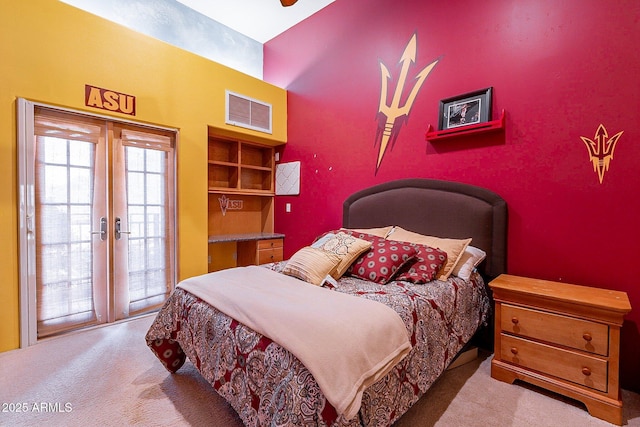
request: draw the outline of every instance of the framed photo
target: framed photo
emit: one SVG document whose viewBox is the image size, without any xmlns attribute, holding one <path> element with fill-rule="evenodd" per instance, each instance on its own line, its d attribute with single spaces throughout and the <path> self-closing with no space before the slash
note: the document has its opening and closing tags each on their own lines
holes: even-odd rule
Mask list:
<svg viewBox="0 0 640 427">
<path fill-rule="evenodd" d="M 445 130 L 491 121 L 492 99 L 492 87 L 484 89 L 441 100 L 439 107 L 439 130 Z"/>
</svg>

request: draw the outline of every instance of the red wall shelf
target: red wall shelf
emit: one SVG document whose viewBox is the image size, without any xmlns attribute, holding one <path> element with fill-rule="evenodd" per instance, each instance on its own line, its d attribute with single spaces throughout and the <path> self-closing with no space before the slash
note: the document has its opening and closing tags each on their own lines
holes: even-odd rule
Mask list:
<svg viewBox="0 0 640 427">
<path fill-rule="evenodd" d="M 425 136 L 425 140 L 432 142 L 455 137 L 465 137 L 472 134 L 484 133 L 501 130 L 505 129 L 505 111 L 503 108 L 500 118 L 492 121 L 469 125 L 452 129 L 440 130 L 438 131 L 434 130 L 432 125 L 429 126 Z"/>
</svg>

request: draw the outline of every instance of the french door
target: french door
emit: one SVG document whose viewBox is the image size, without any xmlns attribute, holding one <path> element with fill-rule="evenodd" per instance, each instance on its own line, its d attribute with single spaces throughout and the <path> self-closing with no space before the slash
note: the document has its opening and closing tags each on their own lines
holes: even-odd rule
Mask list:
<svg viewBox="0 0 640 427">
<path fill-rule="evenodd" d="M 160 306 L 174 287 L 175 279 L 175 131 L 155 128 L 62 110 L 19 100 L 20 259 L 21 283 L 21 334 L 22 346 L 36 342 L 40 338 L 85 326 L 116 321 Z"/>
</svg>

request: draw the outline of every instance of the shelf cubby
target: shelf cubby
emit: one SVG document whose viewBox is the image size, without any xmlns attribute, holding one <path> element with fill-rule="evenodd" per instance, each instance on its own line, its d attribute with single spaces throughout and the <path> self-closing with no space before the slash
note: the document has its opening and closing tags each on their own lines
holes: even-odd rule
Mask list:
<svg viewBox="0 0 640 427">
<path fill-rule="evenodd" d="M 208 148 L 208 192 L 231 192 L 239 194 L 274 194 L 274 148 L 246 142 L 229 140 L 210 136 Z"/>
</svg>

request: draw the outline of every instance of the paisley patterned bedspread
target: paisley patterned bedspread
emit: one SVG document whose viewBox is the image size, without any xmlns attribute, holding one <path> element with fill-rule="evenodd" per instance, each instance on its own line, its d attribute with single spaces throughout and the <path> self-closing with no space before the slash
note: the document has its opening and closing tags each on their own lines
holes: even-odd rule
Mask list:
<svg viewBox="0 0 640 427">
<path fill-rule="evenodd" d="M 486 318 L 490 305 L 482 278 L 475 273 L 469 282 L 452 276 L 447 282 L 435 281 L 420 286 L 401 281 L 382 285 L 343 275 L 336 287 L 328 285 L 332 290 L 381 302 L 393 308 L 404 321 L 413 349 L 392 371 L 365 391 L 359 416 L 348 420 L 338 414 L 325 399 L 312 375 L 293 355 L 279 345 L 227 316 L 193 295 L 179 288 L 175 290 L 157 316 L 146 336 L 147 344 L 169 371 L 176 372 L 188 357 L 205 378 L 238 413 L 246 426 L 389 426 L 406 412 L 434 382 Z M 274 263 L 266 267 L 279 272 L 284 263 Z"/>
</svg>

